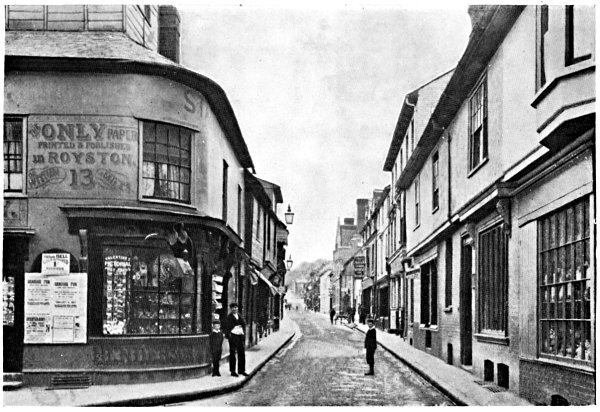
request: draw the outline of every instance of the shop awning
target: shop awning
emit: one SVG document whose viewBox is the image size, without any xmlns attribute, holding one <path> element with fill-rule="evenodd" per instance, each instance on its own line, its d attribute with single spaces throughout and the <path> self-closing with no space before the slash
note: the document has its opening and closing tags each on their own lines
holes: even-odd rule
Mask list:
<svg viewBox="0 0 600 412">
<path fill-rule="evenodd" d="M 279 293 L 277 288 L 271 284 L 271 282 L 260 272 L 256 272 L 258 275 L 259 279 L 263 281 L 269 288 L 272 295 L 274 296 L 278 294 Z"/>
</svg>

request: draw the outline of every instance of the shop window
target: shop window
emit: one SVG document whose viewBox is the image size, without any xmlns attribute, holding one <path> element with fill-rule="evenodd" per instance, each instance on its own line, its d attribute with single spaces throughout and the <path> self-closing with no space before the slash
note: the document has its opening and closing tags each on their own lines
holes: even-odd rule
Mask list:
<svg viewBox="0 0 600 412">
<path fill-rule="evenodd" d="M 501 334 L 504 336 L 507 330 L 508 306 L 508 238 L 501 225 L 501 223 L 479 234 L 479 276 L 478 299 L 479 331 L 485 333 Z"/>
<path fill-rule="evenodd" d="M 593 5 L 571 5 L 566 7 L 566 36 L 565 65 L 567 66 L 578 63 L 582 61 L 590 59 L 594 50 L 595 30 L 595 9 Z"/>
<path fill-rule="evenodd" d="M 421 266 L 421 324 L 426 326 L 437 325 L 437 258 Z"/>
<path fill-rule="evenodd" d="M 143 121 L 143 168 L 142 172 L 143 184 L 143 198 L 160 199 L 186 203 L 190 203 L 191 150 L 191 143 L 192 131 L 181 127 L 155 122 Z"/>
<path fill-rule="evenodd" d="M 595 294 L 591 291 L 593 272 L 590 267 L 592 256 L 590 250 L 590 206 L 589 199 L 585 198 L 569 205 L 543 218 L 538 221 L 538 249 L 539 321 L 540 351 L 542 355 L 562 359 L 571 359 L 591 362 L 594 337 L 591 328 L 591 298 Z"/>
<path fill-rule="evenodd" d="M 194 332 L 194 317 L 196 276 L 189 263 L 182 258 L 176 258 L 168 246 L 156 242 L 146 241 L 144 245 L 132 245 L 106 244 L 102 250 L 104 272 L 103 285 L 103 335 L 127 335 L 190 334 Z"/>
<path fill-rule="evenodd" d="M 487 80 L 485 76 L 475 89 L 469 101 L 469 171 L 474 170 L 486 160 L 488 156 L 488 139 L 487 116 Z"/>
<path fill-rule="evenodd" d="M 17 118 L 4 118 L 4 136 L 3 140 L 4 144 L 4 192 L 22 192 L 24 187 L 23 180 L 23 119 Z"/>
</svg>

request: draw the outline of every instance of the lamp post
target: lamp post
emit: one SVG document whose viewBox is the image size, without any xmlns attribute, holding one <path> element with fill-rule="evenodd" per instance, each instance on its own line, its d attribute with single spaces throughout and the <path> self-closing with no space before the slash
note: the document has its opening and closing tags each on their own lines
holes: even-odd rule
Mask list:
<svg viewBox="0 0 600 412">
<path fill-rule="evenodd" d="M 291 255 L 290 255 L 286 261 L 286 267 L 288 271 L 291 270 L 293 263 L 293 261 Z"/>
<path fill-rule="evenodd" d="M 293 222 L 294 214 L 291 210 L 290 206 L 288 203 L 288 208 L 284 215 L 286 224 L 291 225 Z"/>
</svg>

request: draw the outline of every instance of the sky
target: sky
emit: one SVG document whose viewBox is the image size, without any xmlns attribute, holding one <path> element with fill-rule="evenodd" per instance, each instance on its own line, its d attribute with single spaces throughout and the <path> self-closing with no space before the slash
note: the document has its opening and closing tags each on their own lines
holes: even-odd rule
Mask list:
<svg viewBox="0 0 600 412">
<path fill-rule="evenodd" d="M 381 189 L 391 183 L 391 176 L 383 167 L 404 97 L 409 92 L 454 67 L 465 49 L 471 28 L 466 5 L 449 6 L 439 2 L 437 8 L 420 3 L 351 2 L 287 3 L 205 1 L 198 5 L 177 5 L 182 17 L 182 63 L 217 82 L 227 94 L 252 157 L 258 177 L 280 185 L 284 200 L 280 212 L 290 204 L 295 216 L 293 224 L 289 226 L 288 253 L 296 263 L 322 258 L 331 259 L 335 243 L 335 230 L 339 219 L 356 216 L 356 198 L 371 198 L 374 189 Z"/>
</svg>

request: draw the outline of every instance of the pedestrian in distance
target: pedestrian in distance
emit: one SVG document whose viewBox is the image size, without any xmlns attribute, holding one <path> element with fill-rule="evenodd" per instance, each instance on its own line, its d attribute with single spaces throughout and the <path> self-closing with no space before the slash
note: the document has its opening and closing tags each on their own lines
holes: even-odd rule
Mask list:
<svg viewBox="0 0 600 412">
<path fill-rule="evenodd" d="M 336 316 L 336 312 L 334 308 L 331 308 L 329 315 L 330 315 L 330 321 L 332 325 L 333 325 L 335 314 Z"/>
<path fill-rule="evenodd" d="M 226 335 L 228 339 L 230 350 L 229 362 L 230 372 L 232 376 L 236 377 L 240 375 L 248 376 L 245 370 L 245 329 L 246 325 L 244 320 L 238 312 L 238 304 L 232 303 L 230 306 L 231 312 L 227 317 L 227 324 Z M 236 371 L 236 362 L 237 364 L 237 374 Z"/>
<path fill-rule="evenodd" d="M 221 376 L 219 370 L 220 365 L 220 361 L 222 354 L 222 345 L 224 338 L 223 334 L 220 329 L 221 324 L 219 320 L 214 320 L 212 330 L 209 336 L 209 342 L 211 351 L 212 359 L 212 376 Z"/>
<path fill-rule="evenodd" d="M 368 328 L 365 338 L 366 360 L 369 367 L 369 372 L 365 373 L 365 375 L 374 375 L 374 356 L 377 345 L 376 332 L 374 325 L 373 319 L 369 318 L 367 321 Z"/>
</svg>

